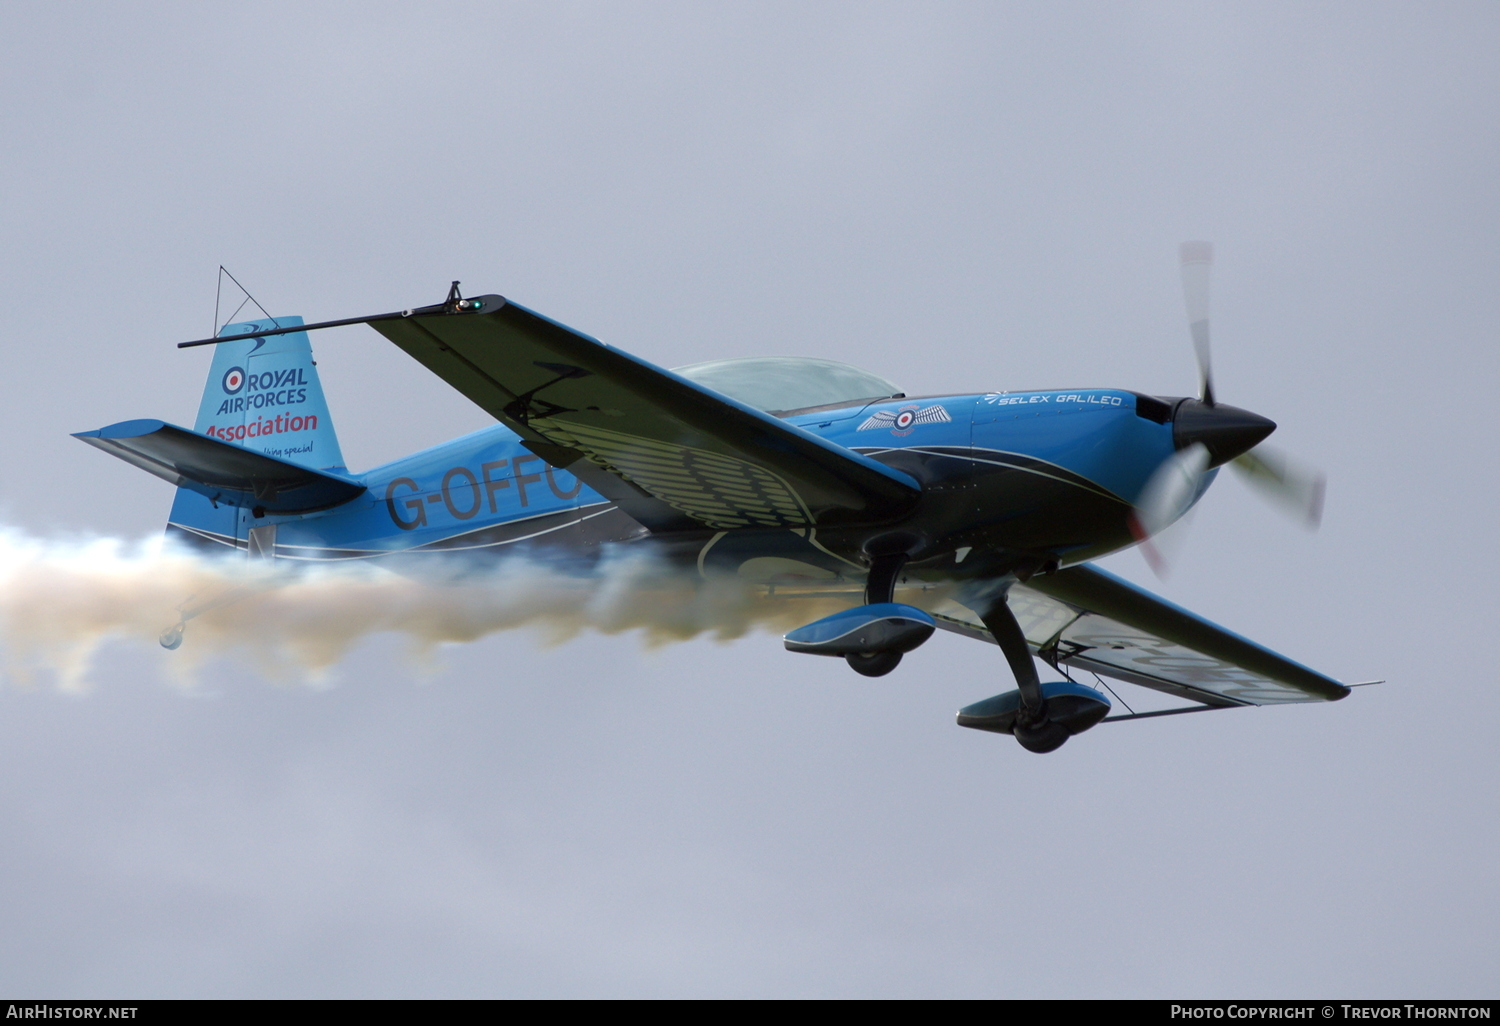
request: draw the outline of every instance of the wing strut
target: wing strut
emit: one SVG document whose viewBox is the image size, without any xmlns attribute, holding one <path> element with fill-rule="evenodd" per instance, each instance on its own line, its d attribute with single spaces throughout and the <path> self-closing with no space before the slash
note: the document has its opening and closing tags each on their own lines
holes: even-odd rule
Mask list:
<svg viewBox="0 0 1500 1026">
<path fill-rule="evenodd" d="M 1214 706 L 1204 705 L 1180 707 L 1164 710 L 1151 711 L 1126 715 L 1108 716 L 1099 722 L 1114 722 L 1145 718 L 1150 718 L 1231 708 L 1237 708 L 1237 706 Z"/>
<path fill-rule="evenodd" d="M 1127 714 L 1104 717 L 1100 722 L 1111 722 L 1145 718 L 1151 718 L 1225 708 L 1236 708 L 1240 706 L 1226 706 L 1203 704 L 1136 713 L 1099 673 L 1090 671 L 1100 685 L 1127 709 Z M 1073 679 L 1063 664 L 1054 663 L 1054 667 L 1058 669 L 1069 681 Z"/>
</svg>

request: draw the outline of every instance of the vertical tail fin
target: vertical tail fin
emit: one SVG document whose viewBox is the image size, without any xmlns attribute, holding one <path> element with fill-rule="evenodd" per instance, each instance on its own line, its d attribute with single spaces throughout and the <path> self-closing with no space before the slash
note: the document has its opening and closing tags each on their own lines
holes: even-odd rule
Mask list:
<svg viewBox="0 0 1500 1026">
<path fill-rule="evenodd" d="M 308 335 L 304 332 L 257 338 L 255 331 L 303 324 L 301 317 L 281 317 L 226 325 L 219 335 L 232 339 L 214 346 L 214 355 L 194 426 L 196 431 L 314 469 L 344 472 L 345 464 L 320 383 Z M 192 543 L 245 548 L 250 542 L 250 530 L 257 523 L 249 512 L 215 505 L 195 491 L 179 489 L 170 514 L 168 531 Z"/>
<path fill-rule="evenodd" d="M 271 337 L 255 337 L 254 332 L 272 327 L 271 320 L 226 325 L 220 334 L 234 339 L 217 345 L 194 429 L 309 468 L 344 471 L 345 464 L 324 397 L 307 333 L 297 332 Z M 280 317 L 274 324 L 283 327 L 301 325 L 301 317 Z"/>
</svg>

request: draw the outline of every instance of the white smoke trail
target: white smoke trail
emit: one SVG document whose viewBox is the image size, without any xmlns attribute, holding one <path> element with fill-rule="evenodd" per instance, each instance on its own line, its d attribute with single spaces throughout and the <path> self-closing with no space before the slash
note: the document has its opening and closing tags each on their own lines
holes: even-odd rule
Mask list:
<svg viewBox="0 0 1500 1026">
<path fill-rule="evenodd" d="M 443 583 L 406 577 L 367 561 L 284 570 L 280 564 L 252 563 L 240 558 L 206 559 L 158 541 L 135 543 L 106 538 L 74 542 L 41 540 L 15 531 L 0 531 L 0 666 L 8 679 L 22 684 L 50 678 L 66 691 L 85 688 L 99 647 L 116 639 L 156 646 L 159 635 L 192 611 L 182 648 L 166 655 L 169 674 L 190 684 L 204 663 L 217 657 L 248 655 L 271 678 L 319 682 L 362 639 L 385 632 L 405 636 L 416 658 L 428 659 L 438 646 L 474 641 L 492 633 L 523 627 L 536 628 L 545 642 L 559 643 L 586 629 L 610 633 L 638 631 L 646 644 L 662 644 L 706 634 L 727 640 L 756 629 L 784 631 L 858 601 L 851 595 L 789 599 L 732 576 L 708 580 L 674 571 L 642 550 L 623 547 L 588 572 L 570 572 L 518 555 Z"/>
</svg>

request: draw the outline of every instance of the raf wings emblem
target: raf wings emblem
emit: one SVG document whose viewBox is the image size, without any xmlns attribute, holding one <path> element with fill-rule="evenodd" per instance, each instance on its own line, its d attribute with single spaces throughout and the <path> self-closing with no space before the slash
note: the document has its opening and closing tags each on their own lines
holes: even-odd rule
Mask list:
<svg viewBox="0 0 1500 1026">
<path fill-rule="evenodd" d="M 950 422 L 952 419 L 944 407 L 937 405 L 919 409 L 916 405 L 907 405 L 896 411 L 882 410 L 869 417 L 858 427 L 859 431 L 872 430 L 889 427 L 894 435 L 901 437 L 911 434 L 916 425 L 928 423 Z"/>
</svg>

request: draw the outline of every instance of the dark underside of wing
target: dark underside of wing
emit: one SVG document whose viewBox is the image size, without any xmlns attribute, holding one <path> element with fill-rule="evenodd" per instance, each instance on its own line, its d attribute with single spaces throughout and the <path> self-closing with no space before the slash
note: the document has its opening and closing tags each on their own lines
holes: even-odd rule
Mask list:
<svg viewBox="0 0 1500 1026">
<path fill-rule="evenodd" d="M 1342 699 L 1350 692 L 1346 686 L 1095 567 L 1082 564 L 1011 587 L 1008 600 L 1032 648 L 1053 664 L 1136 684 L 1213 706 L 1278 704 Z M 951 601 L 933 610 L 941 627 L 970 636 L 991 640 L 973 613 Z"/>
<path fill-rule="evenodd" d="M 565 466 L 652 530 L 816 527 L 889 521 L 912 509 L 920 487 L 908 476 L 597 341 L 494 295 L 479 298 L 481 312 L 417 315 L 370 325 L 519 435 L 527 446 L 554 465 Z"/>
</svg>

